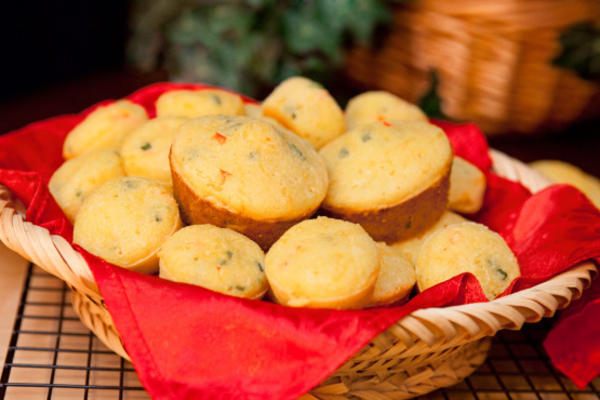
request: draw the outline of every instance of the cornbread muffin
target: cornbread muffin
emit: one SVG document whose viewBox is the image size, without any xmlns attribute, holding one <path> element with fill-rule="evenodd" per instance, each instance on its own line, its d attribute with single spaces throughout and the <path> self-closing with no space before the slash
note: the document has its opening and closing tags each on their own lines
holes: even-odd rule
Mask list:
<svg viewBox="0 0 600 400">
<path fill-rule="evenodd" d="M 265 250 L 290 227 L 301 220 L 310 216 L 316 211 L 326 194 L 328 179 L 324 161 L 307 141 L 270 123 L 242 116 L 209 116 L 193 120 L 181 126 L 173 141 L 170 156 L 174 194 L 181 208 L 183 220 L 189 224 L 201 224 L 206 223 L 235 230 L 249 237 Z"/>
<path fill-rule="evenodd" d="M 127 175 L 143 177 L 155 180 L 166 184 L 171 185 L 171 173 L 169 165 L 169 152 L 173 137 L 176 131 L 187 119 L 178 117 L 158 117 L 147 122 L 132 132 L 126 139 L 121 149 L 121 154 L 125 170 Z"/>
<path fill-rule="evenodd" d="M 245 111 L 243 102 L 240 96 L 226 91 L 215 89 L 203 89 L 201 90 L 177 90 L 169 91 L 161 95 L 156 102 L 156 111 L 158 117 L 173 116 L 191 118 L 196 118 L 208 115 L 220 114 L 229 115 L 244 115 Z"/>
<path fill-rule="evenodd" d="M 578 189 L 585 194 L 596 207 L 600 209 L 600 179 L 586 173 L 582 170 L 575 166 L 566 162 L 555 160 L 540 160 L 529 164 L 531 167 L 550 179 L 554 183 L 563 183 L 570 184 Z"/>
<path fill-rule="evenodd" d="M 275 298 L 279 303 L 293 307 L 334 308 L 338 309 L 351 308 L 359 308 L 369 303 L 379 272 L 379 255 L 376 244 L 359 225 L 324 217 L 306 220 L 290 228 L 269 250 L 265 259 L 265 272 Z"/>
<path fill-rule="evenodd" d="M 414 105 L 388 92 L 382 91 L 369 91 L 353 97 L 348 103 L 345 112 L 345 120 L 347 129 L 351 130 L 361 125 L 379 121 L 427 121 L 427 117 L 421 109 Z"/>
<path fill-rule="evenodd" d="M 520 270 L 516 257 L 500 235 L 490 230 L 483 225 L 471 222 L 464 222 L 441 229 L 435 232 L 427 238 L 418 257 L 416 265 L 417 283 L 420 290 L 422 291 L 462 273 L 470 272 L 478 279 L 485 295 L 491 300 L 506 290 L 512 281 L 520 275 Z"/>
<path fill-rule="evenodd" d="M 62 164 L 53 174 L 48 184 L 49 190 L 52 195 L 69 220 L 73 222 L 83 202 L 91 192 L 104 183 L 112 179 L 126 175 L 119 154 L 112 150 L 95 150 L 69 160 Z"/>
<path fill-rule="evenodd" d="M 410 239 L 391 244 L 390 246 L 399 251 L 409 259 L 413 266 L 415 265 L 420 251 L 427 237 L 431 235 L 434 232 L 451 225 L 467 222 L 468 220 L 461 216 L 451 211 L 445 211 L 440 219 L 431 227 L 427 230 Z"/>
<path fill-rule="evenodd" d="M 263 115 L 261 106 L 254 104 L 245 104 L 246 116 L 266 122 L 268 122 L 275 125 L 277 129 L 281 129 L 288 130 L 284 126 L 274 119 Z"/>
<path fill-rule="evenodd" d="M 262 110 L 262 108 L 260 104 L 256 104 L 246 103 L 245 105 L 244 103 L 244 108 L 246 116 L 251 117 L 257 119 L 259 119 L 263 117 Z"/>
<path fill-rule="evenodd" d="M 145 273 L 155 273 L 158 269 L 158 251 L 165 240 L 180 228 L 181 224 L 176 203 L 166 185 L 143 178 L 133 177 L 120 177 L 107 182 L 94 191 L 84 202 L 75 220 L 73 236 L 73 241 L 91 253 L 115 265 Z"/>
<path fill-rule="evenodd" d="M 413 264 L 398 250 L 383 243 L 379 242 L 377 246 L 380 256 L 380 269 L 379 273 L 370 302 L 370 306 L 380 306 L 394 303 L 404 298 L 409 295 L 416 282 L 416 273 Z"/>
<path fill-rule="evenodd" d="M 450 169 L 453 156 L 449 141 L 441 129 L 425 122 L 402 122 L 391 124 L 386 122 L 366 124 L 346 133 L 321 149 L 320 154 L 325 158 L 330 180 L 329 190 L 322 206 L 327 214 L 361 224 L 375 240 L 392 243 L 412 237 L 426 230 L 438 220 L 446 208 L 448 195 Z"/>
<path fill-rule="evenodd" d="M 474 213 L 480 210 L 483 203 L 486 186 L 486 178 L 482 171 L 474 165 L 455 155 L 452 165 L 450 177 L 450 186 L 448 208 L 455 211 L 463 213 Z"/>
<path fill-rule="evenodd" d="M 180 230 L 170 237 L 163 245 L 159 253 L 160 277 L 169 280 L 197 285 L 218 292 L 234 296 L 255 299 L 259 299 L 266 293 L 268 286 L 264 273 L 265 255 L 257 244 L 241 234 L 231 230 L 208 225 L 191 225 Z"/>
<path fill-rule="evenodd" d="M 345 129 L 343 112 L 328 91 L 319 84 L 303 77 L 292 77 L 279 84 L 274 90 L 264 101 L 262 105 L 263 114 L 276 120 L 284 126 L 300 136 L 306 139 L 317 149 L 321 147 L 343 133 Z"/>
<path fill-rule="evenodd" d="M 127 100 L 121 100 L 104 106 L 100 106 L 92 112 L 81 122 L 68 133 L 63 145 L 63 158 L 70 159 L 89 151 L 100 149 L 106 149 L 119 151 L 124 140 L 127 134 L 145 122 L 148 118 L 144 108 Z"/>
</svg>

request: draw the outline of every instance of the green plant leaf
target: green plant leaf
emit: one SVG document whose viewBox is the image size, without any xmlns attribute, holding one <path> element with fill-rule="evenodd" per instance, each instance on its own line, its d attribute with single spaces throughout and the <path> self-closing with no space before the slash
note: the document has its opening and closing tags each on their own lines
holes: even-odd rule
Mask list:
<svg viewBox="0 0 600 400">
<path fill-rule="evenodd" d="M 288 50 L 294 54 L 304 54 L 312 52 L 321 52 L 328 54 L 336 51 L 341 43 L 341 32 L 336 31 L 332 25 L 327 23 L 319 11 L 315 1 L 302 3 L 301 7 L 297 9 L 290 9 L 283 17 L 283 21 L 284 42 Z"/>
<path fill-rule="evenodd" d="M 560 35 L 559 40 L 561 47 L 561 53 L 552 61 L 555 65 L 572 70 L 582 78 L 591 80 L 600 79 L 600 27 L 591 22 L 583 22 L 572 26 Z"/>
<path fill-rule="evenodd" d="M 147 70 L 161 65 L 168 70 L 172 79 L 212 83 L 253 95 L 292 75 L 305 75 L 325 83 L 336 76 L 335 72 L 343 65 L 345 48 L 353 41 L 369 42 L 376 27 L 389 19 L 386 0 L 292 0 L 285 2 L 270 0 L 233 0 L 225 2 L 214 0 L 133 0 L 132 33 L 128 46 L 128 59 Z"/>
<path fill-rule="evenodd" d="M 419 102 L 419 106 L 429 117 L 438 118 L 445 118 L 445 117 L 442 111 L 442 103 L 441 99 L 438 94 L 439 79 L 436 71 L 432 70 L 430 73 L 431 78 L 430 80 L 431 84 L 429 89 L 421 98 Z"/>
<path fill-rule="evenodd" d="M 389 22 L 390 14 L 385 1 L 377 0 L 337 0 L 335 1 L 318 1 L 317 3 L 321 10 L 324 19 L 338 31 L 346 33 L 352 38 L 361 42 L 366 43 L 370 41 L 375 28 L 378 24 Z"/>
</svg>

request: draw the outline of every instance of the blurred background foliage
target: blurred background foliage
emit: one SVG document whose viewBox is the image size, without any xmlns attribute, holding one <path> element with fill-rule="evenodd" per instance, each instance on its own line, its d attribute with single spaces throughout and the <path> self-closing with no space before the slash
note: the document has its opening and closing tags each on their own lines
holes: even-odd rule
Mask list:
<svg viewBox="0 0 600 400">
<path fill-rule="evenodd" d="M 232 89 L 258 99 L 264 98 L 279 82 L 292 75 L 307 76 L 325 85 L 341 104 L 361 90 L 383 88 L 420 105 L 429 116 L 473 120 L 490 132 L 517 130 L 542 132 L 575 120 L 594 104 L 595 89 L 583 82 L 554 91 L 546 83 L 558 79 L 554 68 L 565 69 L 596 86 L 600 76 L 600 26 L 590 15 L 582 14 L 569 23 L 553 13 L 552 1 L 536 3 L 534 13 L 524 0 L 515 2 L 512 13 L 498 16 L 483 6 L 478 18 L 468 18 L 469 12 L 453 14 L 450 8 L 436 8 L 437 3 L 413 0 L 130 0 L 129 35 L 126 51 L 128 62 L 143 71 L 165 71 L 169 80 L 208 83 Z M 579 95 L 576 109 L 560 117 L 549 111 L 554 97 L 567 96 L 572 98 Z M 512 26 L 529 40 L 512 39 L 507 43 L 500 28 L 488 21 L 499 21 Z M 524 117 L 525 123 L 517 123 L 513 113 L 504 112 L 517 103 L 524 103 L 531 109 L 523 114 L 536 116 L 536 122 Z M 432 15 L 464 28 L 463 34 L 424 24 Z M 510 64 L 503 57 L 488 59 L 503 44 L 507 52 L 529 52 L 529 58 L 516 56 L 518 62 Z M 463 63 L 448 63 L 436 54 L 444 52 L 436 46 L 468 50 L 456 54 Z M 548 43 L 548 30 L 530 28 L 536 25 L 551 27 L 558 43 L 555 52 Z M 475 73 L 476 79 L 458 79 L 454 77 L 480 70 L 478 65 L 486 65 L 489 76 Z M 526 78 L 530 70 L 542 71 L 538 80 Z M 482 111 L 480 104 L 496 105 L 493 110 Z M 530 101 L 531 93 L 539 93 L 540 100 Z M 523 90 L 514 83 L 525 81 L 528 85 Z M 493 90 L 487 87 L 490 82 L 501 82 Z M 462 65 L 463 71 L 453 70 L 449 65 Z M 464 2 L 455 2 L 453 8 L 466 7 Z M 494 5 L 494 0 L 481 0 L 483 5 Z M 522 23 L 514 26 L 515 14 Z M 532 14 L 536 23 L 526 21 Z M 415 30 L 414 23 L 422 24 Z M 460 93 L 471 93 L 466 98 Z"/>
<path fill-rule="evenodd" d="M 390 3 L 399 3 L 382 0 L 296 0 L 286 1 L 264 0 L 229 1 L 185 0 L 134 0 L 130 24 L 131 34 L 127 49 L 128 60 L 140 69 L 148 71 L 164 67 L 172 80 L 206 82 L 230 88 L 251 96 L 262 97 L 277 83 L 291 75 L 305 75 L 327 85 L 332 85 L 344 61 L 344 50 L 354 43 L 371 44 L 377 29 L 384 29 L 390 21 Z"/>
<path fill-rule="evenodd" d="M 577 73 L 581 78 L 591 80 L 600 80 L 600 21 L 593 22 L 588 21 L 574 25 L 560 35 L 559 39 L 561 46 L 561 53 L 553 60 L 556 65 L 570 69 Z"/>
</svg>

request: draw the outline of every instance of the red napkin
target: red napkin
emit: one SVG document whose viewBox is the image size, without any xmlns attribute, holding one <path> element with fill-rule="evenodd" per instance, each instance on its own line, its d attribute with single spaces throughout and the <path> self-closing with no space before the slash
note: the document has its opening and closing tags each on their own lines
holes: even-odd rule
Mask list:
<svg viewBox="0 0 600 400">
<path fill-rule="evenodd" d="M 141 380 L 152 397 L 159 399 L 294 399 L 317 385 L 373 338 L 403 316 L 419 308 L 486 301 L 478 282 L 471 274 L 463 274 L 423 292 L 402 306 L 364 310 L 339 311 L 320 309 L 293 309 L 266 302 L 234 298 L 189 285 L 170 282 L 115 267 L 80 249 L 89 264 L 108 308 Z M 491 173 L 486 139 L 474 125 L 457 125 L 436 121 L 446 132 L 456 153 L 481 168 L 489 179 L 483 210 L 473 218 L 495 229 L 506 239 L 518 258 L 523 274 L 507 292 L 534 285 L 584 260 L 600 256 L 600 212 L 574 188 L 564 185 L 554 186 L 532 196 L 525 188 Z M 46 184 L 53 171 L 62 163 L 60 155 L 64 136 L 83 118 L 83 114 L 64 116 L 33 124 L 0 138 L 0 181 L 28 206 L 27 219 L 71 240 L 72 228 L 46 189 Z M 150 86 L 130 95 L 129 99 L 146 107 L 150 115 L 154 115 L 154 101 L 162 92 L 179 88 L 201 88 L 206 86 L 163 83 Z M 590 337 L 587 346 L 600 352 L 600 340 Z"/>
<path fill-rule="evenodd" d="M 554 366 L 572 379 L 581 390 L 595 377 L 600 374 L 600 333 L 600 284 L 600 279 L 595 279 L 590 288 L 586 290 L 581 298 L 573 302 L 573 304 L 563 312 L 555 325 L 549 333 L 543 344 Z"/>
</svg>

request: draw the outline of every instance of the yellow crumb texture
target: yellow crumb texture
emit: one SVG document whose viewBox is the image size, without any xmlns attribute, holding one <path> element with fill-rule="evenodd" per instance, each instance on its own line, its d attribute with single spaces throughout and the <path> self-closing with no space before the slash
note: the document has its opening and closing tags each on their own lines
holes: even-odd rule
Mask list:
<svg viewBox="0 0 600 400">
<path fill-rule="evenodd" d="M 345 126 L 343 113 L 333 97 L 319 84 L 303 77 L 292 77 L 282 82 L 264 101 L 262 105 L 264 115 L 273 118 L 290 130 L 309 141 L 317 150 L 344 132 Z"/>
<path fill-rule="evenodd" d="M 240 96 L 223 90 L 215 89 L 204 89 L 200 90 L 175 90 L 167 92 L 161 95 L 156 102 L 156 108 L 157 116 L 161 117 L 172 116 L 190 118 L 196 118 L 208 115 L 222 114 L 225 115 L 244 115 L 245 111 L 243 102 Z"/>
<path fill-rule="evenodd" d="M 84 202 L 77 216 L 74 226 L 74 243 L 78 244 L 91 253 L 113 264 L 142 272 L 152 273 L 158 270 L 158 251 L 163 242 L 181 226 L 177 205 L 167 186 L 158 182 L 136 177 L 120 177 L 107 182 L 94 191 Z"/>
<path fill-rule="evenodd" d="M 307 141 L 288 131 L 266 122 L 239 116 L 210 116 L 191 121 L 181 126 L 174 139 L 171 151 L 171 164 L 173 169 L 194 191 L 198 196 L 214 205 L 251 218 L 263 220 L 291 219 L 302 216 L 316 209 L 326 195 L 328 178 L 324 160 Z"/>
<path fill-rule="evenodd" d="M 73 222 L 83 202 L 97 187 L 110 180 L 125 175 L 121 160 L 118 153 L 112 150 L 96 150 L 71 159 L 62 164 L 54 173 L 51 178 L 48 185 L 50 192 L 69 220 Z"/>
<path fill-rule="evenodd" d="M 346 126 L 349 131 L 361 125 L 379 121 L 427 121 L 427 117 L 421 109 L 414 105 L 388 92 L 382 91 L 369 91 L 356 96 L 349 101 L 345 111 L 345 116 Z"/>
<path fill-rule="evenodd" d="M 233 296 L 257 299 L 261 298 L 266 292 L 268 287 L 264 271 L 265 255 L 257 244 L 243 235 L 232 230 L 205 224 L 188 226 L 178 231 L 166 241 L 159 252 L 160 262 L 160 277 L 167 279 L 201 286 L 208 289 Z"/>
<path fill-rule="evenodd" d="M 406 256 L 398 250 L 389 246 L 382 242 L 378 242 L 377 246 L 380 256 L 380 268 L 372 296 L 371 305 L 376 306 L 390 304 L 400 300 L 409 295 L 416 282 L 416 274 L 414 266 Z"/>
<path fill-rule="evenodd" d="M 425 122 L 399 122 L 392 125 L 377 122 L 361 126 L 344 134 L 321 149 L 320 153 L 325 159 L 330 180 L 330 184 L 324 206 L 341 207 L 357 210 L 376 210 L 394 206 L 418 194 L 438 181 L 447 169 L 452 157 L 452 150 L 445 134 L 440 128 Z"/>
<path fill-rule="evenodd" d="M 63 158 L 69 159 L 93 150 L 104 149 L 119 151 L 126 135 L 149 119 L 144 108 L 127 100 L 120 100 L 105 106 L 101 106 L 93 111 L 80 123 L 72 130 L 68 134 L 63 145 Z"/>
<path fill-rule="evenodd" d="M 359 308 L 366 305 L 370 299 L 379 271 L 379 254 L 375 243 L 359 224 L 324 217 L 306 220 L 292 227 L 271 247 L 266 256 L 266 274 L 276 300 L 281 304 L 298 307 Z"/>
<path fill-rule="evenodd" d="M 179 117 L 158 117 L 145 123 L 131 133 L 125 141 L 121 149 L 121 155 L 123 160 L 123 164 L 127 175 L 149 178 L 172 186 L 171 177 L 171 173 L 169 163 L 169 153 L 174 134 L 177 130 L 188 119 Z"/>
<path fill-rule="evenodd" d="M 434 232 L 451 225 L 469 221 L 467 219 L 451 211 L 446 211 L 438 221 L 430 229 L 413 238 L 392 244 L 391 247 L 397 249 L 407 257 L 413 265 L 415 265 L 420 251 L 426 238 Z"/>
<path fill-rule="evenodd" d="M 471 272 L 479 281 L 484 293 L 489 299 L 493 299 L 507 289 L 511 282 L 521 274 L 516 257 L 500 235 L 490 230 L 483 225 L 472 222 L 465 222 L 448 226 L 435 232 L 427 238 L 419 254 L 416 265 L 417 281 L 418 287 L 422 291 L 462 273 Z"/>
<path fill-rule="evenodd" d="M 245 103 L 244 106 L 246 116 L 257 119 L 259 119 L 263 117 L 261 104 L 259 104 Z"/>
<path fill-rule="evenodd" d="M 486 178 L 482 171 L 474 165 L 460 157 L 454 156 L 450 177 L 450 187 L 448 208 L 455 211 L 463 213 L 475 213 L 480 209 L 483 203 L 486 186 Z"/>
</svg>

